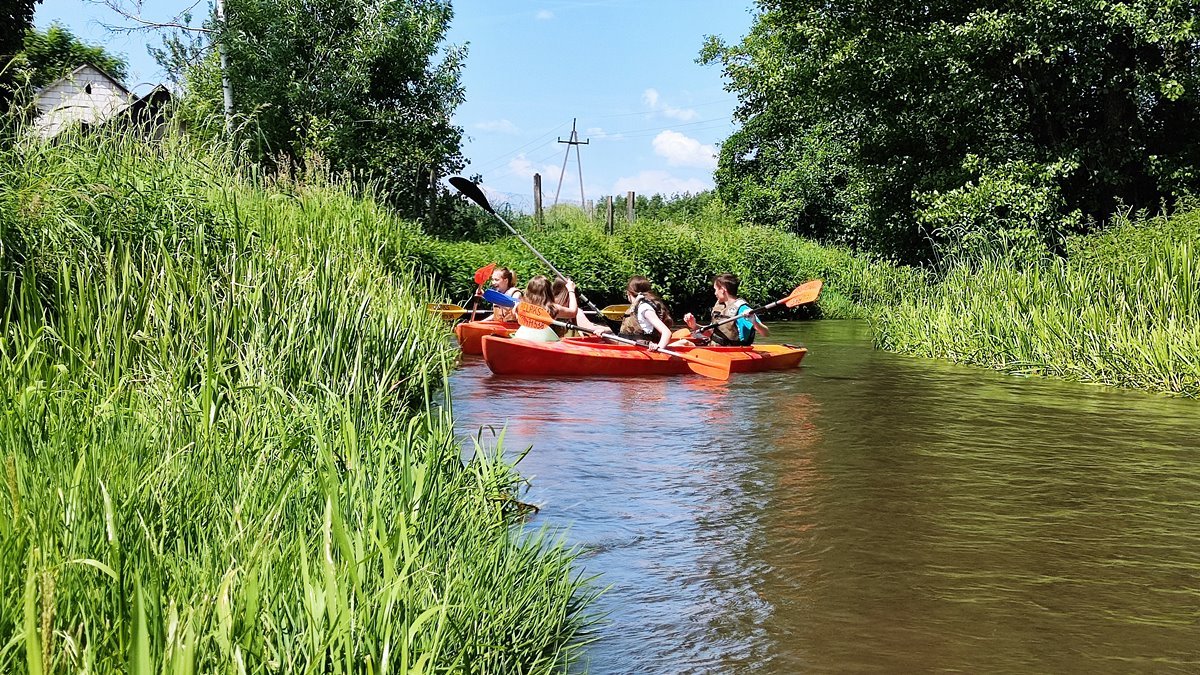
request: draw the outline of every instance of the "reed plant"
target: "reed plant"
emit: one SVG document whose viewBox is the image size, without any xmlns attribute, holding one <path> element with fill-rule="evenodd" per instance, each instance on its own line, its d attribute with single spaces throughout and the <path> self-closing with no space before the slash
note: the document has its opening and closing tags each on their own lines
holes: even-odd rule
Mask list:
<svg viewBox="0 0 1200 675">
<path fill-rule="evenodd" d="M 1109 384 L 1194 397 L 1200 396 L 1200 218 L 1200 211 L 1186 210 L 1175 216 L 1121 221 L 1108 231 L 1070 242 L 1071 256 L 1026 266 L 999 258 L 958 264 L 926 294 L 917 294 L 881 311 L 876 321 L 877 343 L 885 349 L 952 360 L 1011 372 L 1049 375 L 1077 381 Z"/>
<path fill-rule="evenodd" d="M 228 155 L 175 136 L 153 143 L 95 134 L 0 150 L 0 235 L 5 246 L 0 268 L 0 452 L 5 480 L 0 506 L 0 672 L 59 673 L 311 673 L 550 672 L 564 668 L 578 649 L 592 590 L 573 568 L 574 554 L 546 532 L 524 532 L 514 500 L 519 477 L 495 447 L 460 448 L 443 385 L 454 358 L 442 324 L 423 310 L 432 290 L 411 271 L 421 233 L 327 175 L 262 177 L 234 167 Z"/>
</svg>

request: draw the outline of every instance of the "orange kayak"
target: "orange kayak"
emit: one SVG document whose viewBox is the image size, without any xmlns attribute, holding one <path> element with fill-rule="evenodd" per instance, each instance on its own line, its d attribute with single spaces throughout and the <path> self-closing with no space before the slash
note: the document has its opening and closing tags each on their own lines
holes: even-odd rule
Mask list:
<svg viewBox="0 0 1200 675">
<path fill-rule="evenodd" d="M 601 341 L 594 338 L 570 338 L 551 343 L 539 343 L 489 335 L 481 339 L 484 359 L 494 374 L 505 375 L 588 376 L 637 376 L 687 374 L 691 372 L 687 361 L 634 346 Z M 731 372 L 755 372 L 797 368 L 808 349 L 784 345 L 765 344 L 748 347 L 734 347 L 672 348 L 680 353 L 695 350 L 718 352 L 731 357 Z"/>
<path fill-rule="evenodd" d="M 487 321 L 472 321 L 458 324 L 454 327 L 454 332 L 463 353 L 475 355 L 482 354 L 482 338 L 487 335 L 508 336 L 517 330 L 518 326 L 517 322 Z"/>
</svg>

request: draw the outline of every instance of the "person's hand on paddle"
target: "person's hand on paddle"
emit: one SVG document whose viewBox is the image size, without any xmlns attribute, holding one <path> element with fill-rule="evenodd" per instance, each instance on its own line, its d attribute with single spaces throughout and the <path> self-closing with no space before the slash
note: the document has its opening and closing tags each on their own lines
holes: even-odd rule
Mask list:
<svg viewBox="0 0 1200 675">
<path fill-rule="evenodd" d="M 683 316 L 683 320 L 687 327 L 693 331 L 695 331 L 698 326 L 695 316 L 691 313 L 687 313 Z"/>
</svg>

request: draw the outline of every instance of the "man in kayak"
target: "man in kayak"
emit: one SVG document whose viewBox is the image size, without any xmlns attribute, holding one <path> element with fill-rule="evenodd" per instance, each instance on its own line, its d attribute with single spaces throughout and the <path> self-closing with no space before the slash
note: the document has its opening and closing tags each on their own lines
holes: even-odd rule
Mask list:
<svg viewBox="0 0 1200 675">
<path fill-rule="evenodd" d="M 728 322 L 707 331 L 697 332 L 699 327 L 693 313 L 684 314 L 684 321 L 692 333 L 691 340 L 697 344 L 704 344 L 710 340 L 714 344 L 724 346 L 747 346 L 752 345 L 757 334 L 768 335 L 770 330 L 753 314 L 749 313 L 750 305 L 738 296 L 740 281 L 738 277 L 729 273 L 722 273 L 714 278 L 713 285 L 716 302 L 712 309 L 712 322 L 716 323 L 737 316 L 737 320 Z"/>
</svg>

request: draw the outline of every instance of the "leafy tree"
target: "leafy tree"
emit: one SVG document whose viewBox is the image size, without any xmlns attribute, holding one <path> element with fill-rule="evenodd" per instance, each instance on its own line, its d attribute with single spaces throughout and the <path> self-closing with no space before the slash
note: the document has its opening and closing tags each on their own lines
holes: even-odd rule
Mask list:
<svg viewBox="0 0 1200 675">
<path fill-rule="evenodd" d="M 454 11 L 446 0 L 227 0 L 224 26 L 219 25 L 218 39 L 226 51 L 236 113 L 251 120 L 243 140 L 257 159 L 271 164 L 283 156 L 300 163 L 313 156 L 322 157 L 335 170 L 351 172 L 359 178 L 377 181 L 395 204 L 409 215 L 425 214 L 438 191 L 436 180 L 462 168 L 461 129 L 450 122 L 451 113 L 464 98 L 460 75 L 466 49 L 442 44 Z M 212 53 L 188 74 L 189 95 L 202 97 L 211 113 L 221 110 L 220 69 L 216 67 L 216 55 Z"/>
<path fill-rule="evenodd" d="M 0 6 L 0 113 L 7 108 L 13 92 L 13 86 L 16 81 L 14 69 L 11 62 L 13 57 L 22 50 L 26 31 L 31 27 L 35 6 L 42 0 L 5 0 Z"/>
<path fill-rule="evenodd" d="M 42 87 L 68 74 L 82 64 L 89 63 L 103 70 L 122 83 L 127 76 L 127 63 L 123 58 L 109 54 L 103 47 L 88 45 L 82 42 L 66 28 L 57 23 L 50 26 L 45 32 L 31 29 L 25 34 L 23 51 L 18 57 L 17 66 L 27 72 L 30 85 L 34 88 Z"/>
<path fill-rule="evenodd" d="M 973 250 L 988 246 L 1029 250 L 1055 243 L 1060 233 L 1109 216 L 1118 204 L 1153 207 L 1198 187 L 1200 151 L 1200 3 L 1194 1 L 1081 3 L 1070 0 L 1038 0 L 1022 3 L 928 2 L 867 0 L 850 3 L 760 0 L 753 30 L 737 45 L 708 37 L 699 61 L 722 65 L 729 89 L 739 94 L 738 129 L 722 147 L 716 179 L 721 198 L 750 220 L 783 223 L 799 233 L 913 260 L 930 257 L 932 249 Z"/>
</svg>

